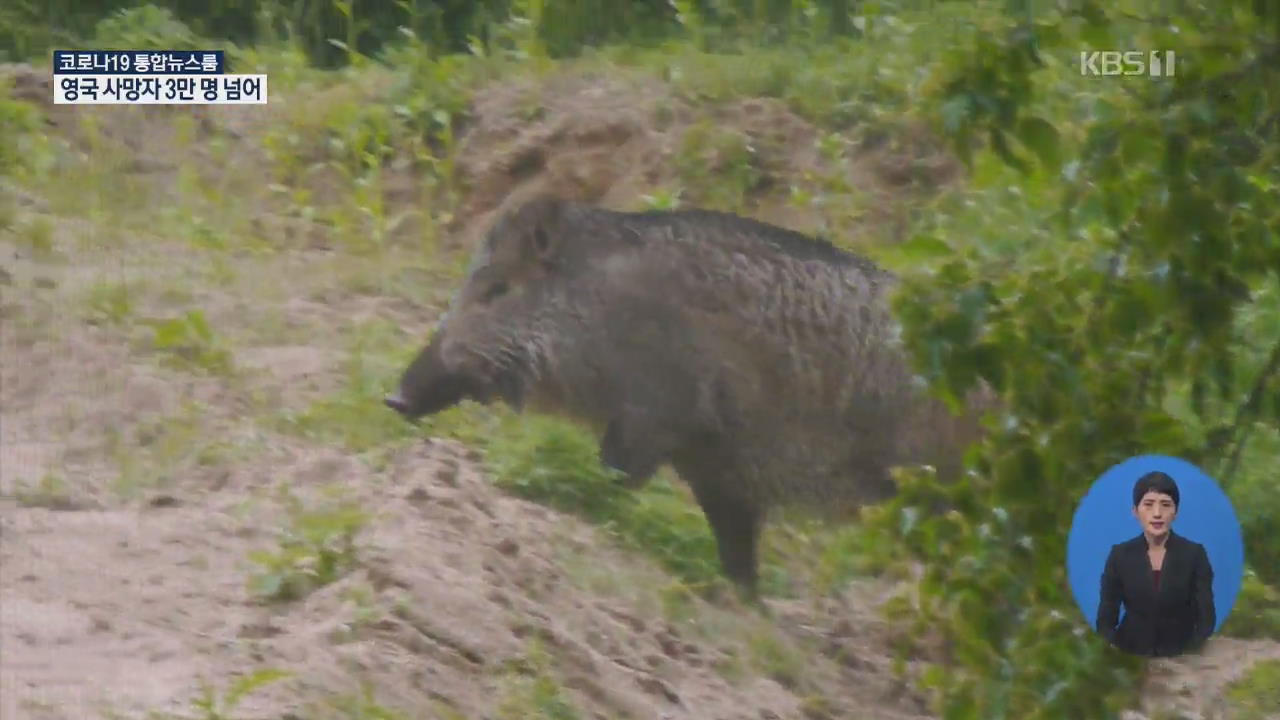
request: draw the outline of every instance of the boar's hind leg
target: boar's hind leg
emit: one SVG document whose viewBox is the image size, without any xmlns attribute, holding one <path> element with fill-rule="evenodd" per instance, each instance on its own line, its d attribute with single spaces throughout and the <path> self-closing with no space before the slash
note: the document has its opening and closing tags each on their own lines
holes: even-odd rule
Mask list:
<svg viewBox="0 0 1280 720">
<path fill-rule="evenodd" d="M 763 514 L 754 503 L 742 498 L 731 489 L 735 485 L 727 480 L 722 470 L 717 475 L 689 478 L 691 488 L 712 529 L 717 542 L 718 555 L 724 572 L 748 598 L 757 598 L 758 565 L 757 550 Z"/>
</svg>

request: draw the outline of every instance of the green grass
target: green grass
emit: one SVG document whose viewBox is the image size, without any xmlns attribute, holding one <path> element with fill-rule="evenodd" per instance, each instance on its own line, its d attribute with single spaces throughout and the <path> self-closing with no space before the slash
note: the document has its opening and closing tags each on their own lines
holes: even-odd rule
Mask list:
<svg viewBox="0 0 1280 720">
<path fill-rule="evenodd" d="M 57 510 L 66 510 L 78 508 L 73 490 L 62 476 L 51 473 L 45 473 L 38 481 L 29 483 L 22 483 L 15 489 L 14 496 L 21 505 L 27 507 L 38 507 Z"/>
<path fill-rule="evenodd" d="M 1232 713 L 1231 720 L 1266 720 L 1273 717 L 1276 709 L 1280 707 L 1280 660 L 1273 659 L 1256 662 L 1245 675 L 1228 687 L 1226 697 Z"/>
<path fill-rule="evenodd" d="M 342 492 L 335 491 L 323 502 L 308 506 L 287 490 L 283 493 L 290 522 L 278 535 L 276 548 L 251 552 L 248 559 L 260 568 L 249 578 L 249 591 L 252 596 L 270 602 L 286 602 L 302 598 L 317 588 L 330 584 L 350 571 L 357 561 L 356 537 L 371 518 L 355 503 L 342 497 Z"/>
<path fill-rule="evenodd" d="M 36 259 L 45 262 L 62 259 L 54 245 L 53 232 L 53 223 L 45 216 L 36 216 L 31 218 L 21 230 L 18 236 L 18 245 Z"/>
<path fill-rule="evenodd" d="M 212 48 L 208 39 L 199 37 L 184 23 L 177 19 L 169 9 L 150 5 L 118 10 L 101 19 L 95 26 L 94 37 L 95 47 L 104 49 L 189 50 Z"/>
<path fill-rule="evenodd" d="M 1231 613 L 1221 630 L 1224 635 L 1243 638 L 1280 640 L 1280 591 L 1273 586 L 1265 584 L 1253 570 L 1247 570 L 1241 589 Z"/>
<path fill-rule="evenodd" d="M 615 473 L 599 463 L 597 444 L 586 433 L 562 421 L 543 417 L 510 418 L 487 446 L 487 458 L 498 486 L 512 493 L 576 515 L 597 524 L 626 547 L 643 551 L 685 582 L 702 588 L 720 583 L 720 575 L 714 539 L 700 511 L 677 491 L 677 486 L 665 477 L 656 478 L 641 491 L 630 491 L 621 486 Z"/>
<path fill-rule="evenodd" d="M 270 79 L 270 93 L 278 92 L 287 93 L 296 89 L 305 83 L 314 84 L 327 78 L 323 72 L 309 66 L 305 53 L 297 45 L 286 42 L 277 42 L 259 46 L 239 47 L 230 52 L 228 61 L 236 68 L 236 72 L 251 74 L 267 74 Z"/>
<path fill-rule="evenodd" d="M 0 232 L 4 232 L 12 230 L 16 226 L 18 219 L 18 209 L 16 200 L 11 194 L 7 193 L 0 193 Z"/>
<path fill-rule="evenodd" d="M 134 297 L 138 288 L 131 288 L 128 283 L 99 281 L 90 286 L 83 294 L 86 318 L 90 323 L 123 326 L 136 313 Z"/>
<path fill-rule="evenodd" d="M 761 182 L 763 175 L 757 150 L 748 137 L 743 134 L 718 127 L 708 118 L 694 125 L 686 131 L 675 159 L 675 169 L 683 187 L 688 188 L 689 202 L 700 206 L 729 211 L 744 212 L 748 196 Z"/>
<path fill-rule="evenodd" d="M 385 612 L 376 602 L 378 592 L 369 584 L 359 584 L 347 588 L 342 595 L 350 602 L 351 608 L 348 619 L 339 626 L 330 636 L 336 644 L 360 640 L 363 631 L 376 623 L 384 617 Z"/>
<path fill-rule="evenodd" d="M 323 444 L 335 444 L 352 452 L 360 453 L 391 445 L 418 435 L 418 429 L 382 405 L 382 398 L 389 389 L 389 384 L 415 351 L 403 336 L 399 328 L 385 321 L 377 321 L 355 327 L 347 336 L 349 350 L 345 367 L 345 383 L 337 392 L 316 401 L 301 411 L 287 409 L 273 418 L 273 427 Z"/>
<path fill-rule="evenodd" d="M 553 673 L 553 660 L 538 640 L 532 640 L 525 656 L 509 664 L 504 674 L 502 693 L 495 714 L 496 720 L 579 720 L 586 717 L 568 698 Z"/>
<path fill-rule="evenodd" d="M 41 113 L 33 103 L 12 99 L 12 80 L 0 79 L 0 179 L 10 175 L 19 180 L 29 180 L 47 169 L 52 157 L 51 139 L 42 132 Z"/>
<path fill-rule="evenodd" d="M 808 695 L 802 699 L 799 709 L 801 716 L 809 720 L 833 720 L 837 715 L 837 710 L 830 699 L 821 695 Z"/>
<path fill-rule="evenodd" d="M 223 693 L 219 694 L 211 684 L 203 684 L 200 696 L 192 701 L 192 708 L 196 715 L 197 720 L 232 720 L 237 717 L 236 708 L 247 696 L 263 688 L 290 678 L 291 674 L 284 671 L 272 669 L 262 669 L 246 675 L 231 682 Z"/>
<path fill-rule="evenodd" d="M 704 515 L 683 483 L 670 470 L 664 470 L 640 490 L 622 488 L 615 472 L 603 466 L 598 459 L 598 442 L 591 434 L 573 424 L 553 418 L 504 414 L 491 422 L 483 436 L 487 462 L 500 489 L 574 515 L 598 525 L 622 547 L 647 555 L 675 577 L 673 588 L 689 588 L 700 594 L 721 596 L 729 587 L 720 567 L 715 540 Z M 857 527 L 837 526 L 790 513 L 794 516 L 767 526 L 762 540 L 761 591 L 771 597 L 834 593 L 855 577 L 870 574 L 880 568 Z"/>
<path fill-rule="evenodd" d="M 318 716 L 318 720 L 407 720 L 410 716 L 383 704 L 378 701 L 370 684 L 364 682 L 359 692 L 337 695 L 327 700 Z"/>
<path fill-rule="evenodd" d="M 775 520 L 766 528 L 762 542 L 766 573 L 772 575 L 771 584 L 778 593 L 793 597 L 827 596 L 837 593 L 855 579 L 881 574 L 891 568 L 873 545 L 874 540 L 856 520 L 846 523 L 831 522 L 812 517 L 802 510 L 775 513 Z"/>
<path fill-rule="evenodd" d="M 227 376 L 234 371 L 233 351 L 227 346 L 227 341 L 214 330 L 208 321 L 203 310 L 195 309 L 171 318 L 142 320 L 143 324 L 149 326 L 152 331 L 150 341 L 151 348 L 158 353 L 164 364 L 186 370 Z"/>
<path fill-rule="evenodd" d="M 793 691 L 803 691 L 807 654 L 802 651 L 776 628 L 762 625 L 747 636 L 747 648 L 752 665 L 757 671 Z"/>
<path fill-rule="evenodd" d="M 104 450 L 115 466 L 117 474 L 111 485 L 112 490 L 122 499 L 130 499 L 155 489 L 169 487 L 192 468 L 212 465 L 233 460 L 243 448 L 226 438 L 212 436 L 206 414 L 208 409 L 195 401 L 187 401 L 171 414 L 131 419 L 127 426 L 105 428 Z"/>
<path fill-rule="evenodd" d="M 199 693 L 189 703 L 189 711 L 181 713 L 151 711 L 146 714 L 147 720 L 240 720 L 246 716 L 237 711 L 245 699 L 269 686 L 280 683 L 293 677 L 292 673 L 277 669 L 266 668 L 253 671 L 230 681 L 222 691 L 209 682 L 201 680 Z M 111 709 L 101 709 L 101 716 L 113 720 L 126 716 Z"/>
</svg>

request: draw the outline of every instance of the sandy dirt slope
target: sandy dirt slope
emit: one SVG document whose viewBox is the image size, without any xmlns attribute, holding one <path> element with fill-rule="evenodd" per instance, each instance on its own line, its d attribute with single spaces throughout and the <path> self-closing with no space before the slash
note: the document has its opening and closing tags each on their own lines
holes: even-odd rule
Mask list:
<svg viewBox="0 0 1280 720">
<path fill-rule="evenodd" d="M 554 659 L 555 675 L 579 706 L 610 716 L 693 718 L 797 717 L 802 697 L 774 679 L 749 676 L 732 680 L 717 669 L 745 652 L 716 629 L 757 622 L 745 611 L 701 610 L 697 626 L 663 621 L 651 589 L 669 581 L 637 558 L 610 551 L 593 529 L 537 506 L 504 496 L 484 480 L 468 450 L 452 443 L 426 442 L 404 448 L 379 472 L 340 452 L 274 438 L 267 452 L 231 472 L 217 490 L 182 482 L 138 502 L 82 500 L 54 509 L 4 501 L 1 550 L 0 641 L 3 645 L 4 717 L 84 718 L 108 711 L 133 718 L 154 710 L 184 711 L 205 680 L 222 688 L 235 675 L 260 667 L 287 669 L 296 678 L 249 697 L 240 708 L 243 718 L 312 717 L 314 703 L 367 681 L 382 703 L 421 718 L 453 707 L 464 717 L 484 717 L 521 697 L 504 665 L 517 666 L 535 638 Z M 252 601 L 246 590 L 249 551 L 270 547 L 273 529 L 284 523 L 281 510 L 261 495 L 270 479 L 281 481 L 300 497 L 317 497 L 323 487 L 340 482 L 375 520 L 360 538 L 360 563 L 354 572 L 298 602 L 266 608 Z M 877 718 L 917 718 L 917 704 L 890 680 L 877 650 L 869 657 L 816 663 L 812 688 L 828 687 L 837 707 L 877 707 Z M 791 621 L 782 605 L 780 623 L 801 627 L 831 655 L 847 644 L 866 654 L 876 625 L 858 628 L 800 607 Z M 6 478 L 18 476 L 39 461 L 31 454 L 5 458 Z M 6 402 L 5 426 L 21 425 L 23 418 Z M 26 448 L 16 437 L 5 447 Z"/>
<path fill-rule="evenodd" d="M 0 232 L 0 715 L 11 720 L 142 718 L 155 711 L 198 717 L 191 705 L 206 682 L 221 694 L 235 678 L 269 667 L 292 675 L 244 698 L 232 718 L 379 718 L 369 709 L 335 704 L 362 692 L 407 718 L 523 718 L 570 702 L 583 717 L 720 719 L 929 718 L 924 703 L 890 672 L 890 631 L 874 611 L 889 589 L 876 581 L 857 583 L 838 599 L 773 602 L 771 617 L 699 601 L 675 614 L 669 606 L 671 579 L 640 556 L 614 549 L 600 530 L 494 489 L 474 452 L 454 442 L 419 438 L 399 443 L 388 454 L 355 454 L 331 442 L 281 431 L 278 418 L 341 390 L 352 354 L 349 333 L 384 321 L 405 330 L 397 341 L 413 344 L 452 287 L 415 266 L 411 252 L 386 259 L 370 276 L 411 282 L 416 294 L 383 292 L 361 279 L 321 232 L 264 205 L 251 223 L 282 246 L 269 255 L 235 254 L 215 262 L 178 240 L 59 214 L 52 199 L 14 188 L 12 229 Z M 576 77 L 540 87 L 542 112 L 532 120 L 521 112 L 527 87 L 502 85 L 480 93 L 463 147 L 467 194 L 450 239 L 465 247 L 504 199 L 531 189 L 550 189 L 622 205 L 672 177 L 662 153 L 671 153 L 689 110 L 657 86 L 640 93 L 609 79 Z M 278 548 L 277 533 L 292 522 L 283 489 L 308 506 L 322 506 L 336 487 L 369 515 L 350 572 L 299 600 L 264 605 L 249 590 L 251 552 Z M 106 281 L 137 287 L 134 315 L 153 316 L 199 307 L 228 342 L 235 373 L 202 372 L 165 365 L 126 323 L 102 322 L 91 292 Z M 1172 696 L 1195 716 L 1210 717 L 1223 684 L 1239 675 L 1251 658 L 1276 657 L 1275 644 L 1221 640 L 1202 658 L 1172 663 L 1147 693 L 1154 703 Z M 815 130 L 772 101 L 745 100 L 722 110 L 726 128 L 755 137 L 784 129 L 764 146 L 779 177 L 822 164 L 811 148 Z M 879 198 L 891 197 L 903 166 L 923 163 L 944 179 L 952 171 L 920 149 L 870 149 L 842 170 Z M 102 113 L 107 140 L 124 148 L 165 137 L 175 115 Z M 129 162 L 114 179 L 132 178 L 156 208 L 173 190 L 172 169 Z M 263 119 L 211 114 L 200 127 L 251 147 Z M 75 117 L 48 107 L 53 129 L 80 148 Z M 418 197 L 413 178 L 403 173 L 391 182 L 408 206 Z M 814 219 L 779 209 L 764 216 L 806 229 Z M 19 86 L 40 99 L 40 74 L 27 72 Z M 49 246 L 35 252 L 28 238 L 37 222 Z M 248 203 L 263 192 L 252 183 L 237 188 Z M 666 124 L 649 120 L 661 103 Z"/>
</svg>

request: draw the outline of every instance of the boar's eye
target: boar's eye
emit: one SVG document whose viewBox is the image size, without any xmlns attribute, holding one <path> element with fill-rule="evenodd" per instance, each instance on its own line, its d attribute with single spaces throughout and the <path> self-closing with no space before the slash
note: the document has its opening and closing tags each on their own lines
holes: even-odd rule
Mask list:
<svg viewBox="0 0 1280 720">
<path fill-rule="evenodd" d="M 545 255 L 550 250 L 550 240 L 544 228 L 539 227 L 535 229 L 533 238 L 536 251 L 541 255 Z"/>
<path fill-rule="evenodd" d="M 509 286 L 507 282 L 503 281 L 499 281 L 490 286 L 484 293 L 482 297 L 484 302 L 489 302 L 498 298 L 505 294 L 509 291 Z"/>
</svg>

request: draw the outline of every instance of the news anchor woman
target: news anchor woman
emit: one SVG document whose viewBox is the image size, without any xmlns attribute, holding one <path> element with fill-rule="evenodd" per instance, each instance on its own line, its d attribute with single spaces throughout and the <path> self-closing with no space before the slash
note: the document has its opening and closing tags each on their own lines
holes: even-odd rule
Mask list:
<svg viewBox="0 0 1280 720">
<path fill-rule="evenodd" d="M 1160 657 L 1175 656 L 1198 647 L 1214 632 L 1216 617 L 1212 586 L 1214 573 L 1203 545 L 1173 533 L 1172 526 L 1179 510 L 1179 490 L 1173 479 L 1163 472 L 1153 471 L 1140 477 L 1133 489 L 1133 513 L 1143 532 L 1133 539 L 1112 546 L 1101 579 L 1101 590 L 1096 621 L 1097 631 L 1118 648 L 1137 655 Z M 1119 619 L 1122 605 L 1125 618 Z"/>
</svg>

